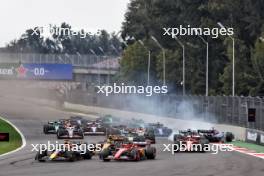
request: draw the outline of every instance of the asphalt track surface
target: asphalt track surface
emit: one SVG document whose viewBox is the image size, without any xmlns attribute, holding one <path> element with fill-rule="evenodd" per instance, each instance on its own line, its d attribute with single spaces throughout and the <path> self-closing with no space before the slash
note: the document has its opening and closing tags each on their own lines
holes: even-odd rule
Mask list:
<svg viewBox="0 0 264 176">
<path fill-rule="evenodd" d="M 65 112 L 48 107 L 42 107 L 36 104 L 1 96 L 0 99 L 0 115 L 6 118 L 16 125 L 26 137 L 27 144 L 25 148 L 15 153 L 0 158 L 0 176 L 87 176 L 141 176 L 145 175 L 158 176 L 188 176 L 256 176 L 264 176 L 264 160 L 250 156 L 235 152 L 222 152 L 215 155 L 208 153 L 179 153 L 175 155 L 162 151 L 163 147 L 162 143 L 170 143 L 165 139 L 158 139 L 156 147 L 158 151 L 156 160 L 149 160 L 137 162 L 109 162 L 105 163 L 99 160 L 96 156 L 91 160 L 77 161 L 72 163 L 68 162 L 53 162 L 39 163 L 34 160 L 35 152 L 31 151 L 32 147 L 31 144 L 42 143 L 47 143 L 48 140 L 55 141 L 56 137 L 53 135 L 44 135 L 42 132 L 42 125 L 49 120 L 64 118 L 70 117 L 69 112 Z M 90 142 L 95 142 L 102 141 L 104 137 L 97 137 L 91 136 L 84 139 Z"/>
</svg>

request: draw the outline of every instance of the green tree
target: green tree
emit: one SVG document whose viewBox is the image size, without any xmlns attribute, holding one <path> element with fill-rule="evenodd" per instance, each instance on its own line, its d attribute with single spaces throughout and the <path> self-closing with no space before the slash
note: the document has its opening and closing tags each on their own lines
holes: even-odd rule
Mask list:
<svg viewBox="0 0 264 176">
<path fill-rule="evenodd" d="M 254 69 L 256 73 L 256 75 L 253 79 L 254 83 L 256 86 L 252 88 L 250 94 L 253 95 L 258 95 L 263 96 L 264 94 L 264 58 L 264 43 L 261 39 L 257 39 L 256 41 L 254 50 L 252 50 L 252 60 Z"/>
<path fill-rule="evenodd" d="M 249 50 L 246 46 L 243 41 L 237 39 L 235 45 L 235 89 L 236 95 L 248 95 L 253 86 L 255 86 L 256 80 L 255 78 L 256 74 L 254 70 L 252 69 L 253 67 L 251 60 L 248 56 L 250 51 Z M 228 49 L 228 53 L 229 63 L 225 68 L 223 75 L 220 76 L 220 80 L 221 80 L 223 84 L 223 88 L 222 89 L 225 95 L 231 95 L 232 91 L 232 61 L 233 59 L 232 54 L 233 56 L 232 49 L 232 41 L 231 43 L 229 39 Z M 226 42 L 228 42 L 227 39 Z"/>
<path fill-rule="evenodd" d="M 256 74 L 252 60 L 251 48 L 255 48 L 254 43 L 261 32 L 264 16 L 263 10 L 264 6 L 264 2 L 260 0 L 253 1 L 249 0 L 236 0 L 232 1 L 228 0 L 219 1 L 211 0 L 179 0 L 175 1 L 167 0 L 148 0 L 144 1 L 138 0 L 132 0 L 128 8 L 122 28 L 122 36 L 130 45 L 134 42 L 133 38 L 145 40 L 150 40 L 152 35 L 156 37 L 163 47 L 167 49 L 168 62 L 170 62 L 171 53 L 177 52 L 180 48 L 175 40 L 167 36 L 163 36 L 163 27 L 179 27 L 179 25 L 186 26 L 208 28 L 219 28 L 216 22 L 220 22 L 226 26 L 234 28 L 234 35 L 236 46 L 236 95 L 249 95 L 257 86 L 255 79 Z M 209 43 L 209 91 L 210 95 L 223 94 L 230 94 L 232 89 L 232 65 L 230 53 L 232 43 L 227 36 L 219 36 L 215 39 L 210 36 L 204 37 Z M 187 92 L 194 94 L 205 94 L 205 46 L 199 38 L 194 36 L 179 36 L 179 38 L 186 48 L 186 86 Z M 167 73 L 168 79 L 168 83 L 174 84 L 178 76 Z M 157 67 L 152 68 L 153 72 L 157 72 L 159 79 L 162 74 L 162 70 L 157 64 Z M 189 48 L 188 43 L 199 47 L 197 48 Z M 155 58 L 157 63 L 160 63 L 160 56 Z M 157 48 L 152 48 L 157 54 Z M 172 74 L 176 71 L 170 70 Z"/>
<path fill-rule="evenodd" d="M 120 65 L 121 63 L 120 76 L 120 80 L 118 81 L 123 82 L 128 84 L 139 85 L 146 85 L 147 81 L 147 70 L 148 56 L 146 50 L 137 42 L 127 47 L 123 54 L 123 55 Z"/>
</svg>

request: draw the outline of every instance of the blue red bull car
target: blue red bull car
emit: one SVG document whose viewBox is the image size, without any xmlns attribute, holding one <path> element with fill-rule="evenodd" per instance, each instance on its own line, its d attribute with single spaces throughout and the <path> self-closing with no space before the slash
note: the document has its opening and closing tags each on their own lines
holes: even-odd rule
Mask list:
<svg viewBox="0 0 264 176">
<path fill-rule="evenodd" d="M 156 123 L 149 123 L 147 128 L 150 130 L 154 130 L 153 131 L 156 137 L 167 137 L 171 135 L 173 131 L 173 130 L 169 128 L 158 122 Z"/>
</svg>

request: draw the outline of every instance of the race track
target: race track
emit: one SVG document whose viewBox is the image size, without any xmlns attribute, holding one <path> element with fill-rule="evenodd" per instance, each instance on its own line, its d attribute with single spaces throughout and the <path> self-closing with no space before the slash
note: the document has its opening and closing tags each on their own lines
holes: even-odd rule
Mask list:
<svg viewBox="0 0 264 176">
<path fill-rule="evenodd" d="M 23 101 L 19 101 L 5 96 L 0 96 L 0 115 L 6 118 L 16 125 L 26 137 L 27 144 L 25 148 L 8 156 L 0 157 L 0 176 L 66 176 L 70 175 L 83 176 L 141 176 L 145 175 L 158 176 L 174 176 L 178 175 L 199 176 L 242 176 L 264 176 L 264 160 L 250 156 L 235 152 L 222 152 L 216 155 L 208 153 L 181 153 L 174 155 L 174 156 L 167 152 L 162 152 L 163 147 L 161 143 L 168 143 L 167 139 L 157 139 L 158 145 L 157 143 L 158 152 L 156 160 L 135 162 L 113 162 L 105 163 L 101 161 L 95 156 L 92 160 L 78 161 L 73 163 L 65 162 L 39 163 L 34 160 L 35 153 L 31 152 L 31 144 L 42 143 L 47 143 L 47 140 L 56 140 L 55 135 L 44 135 L 42 132 L 42 125 L 49 120 L 64 118 L 70 117 L 70 112 L 65 112 L 48 107 L 42 107 L 38 105 Z M 86 137 L 85 139 L 90 142 L 95 142 L 102 141 L 104 137 Z"/>
</svg>

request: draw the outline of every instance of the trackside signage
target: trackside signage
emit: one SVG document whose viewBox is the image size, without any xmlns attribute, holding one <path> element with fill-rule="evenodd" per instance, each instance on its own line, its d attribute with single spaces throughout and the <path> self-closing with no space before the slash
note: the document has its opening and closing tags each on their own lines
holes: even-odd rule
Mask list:
<svg viewBox="0 0 264 176">
<path fill-rule="evenodd" d="M 260 143 L 263 144 L 264 144 L 264 134 L 261 134 L 260 137 Z"/>
<path fill-rule="evenodd" d="M 247 134 L 247 138 L 248 140 L 256 142 L 257 140 L 257 132 L 252 132 L 248 131 Z"/>
<path fill-rule="evenodd" d="M 0 142 L 8 142 L 9 140 L 9 133 L 4 133 L 0 132 Z"/>
<path fill-rule="evenodd" d="M 246 134 L 246 141 L 252 143 L 258 144 L 260 145 L 264 145 L 264 132 L 262 131 L 251 129 L 247 129 L 246 132 L 247 136 Z"/>
<path fill-rule="evenodd" d="M 72 80 L 72 75 L 73 69 L 71 64 L 41 64 L 25 63 L 21 64 L 17 63 L 0 63 L 0 78 L 9 79 L 25 79 L 46 80 Z"/>
</svg>

